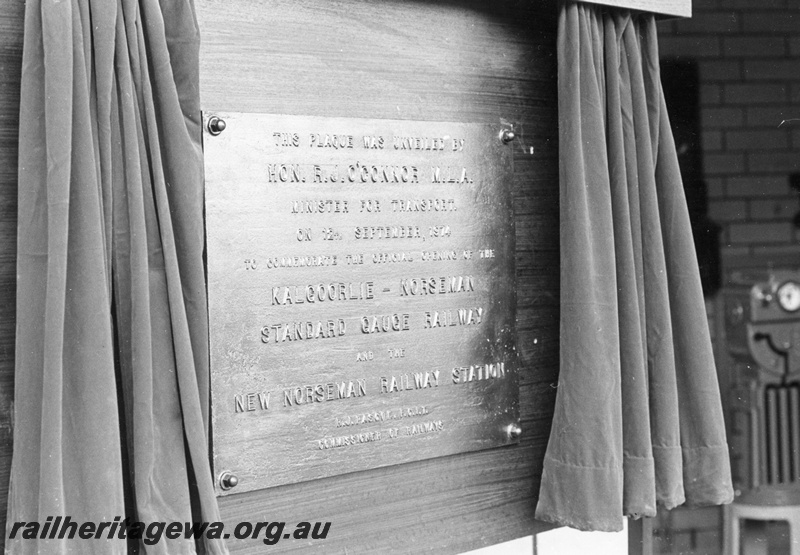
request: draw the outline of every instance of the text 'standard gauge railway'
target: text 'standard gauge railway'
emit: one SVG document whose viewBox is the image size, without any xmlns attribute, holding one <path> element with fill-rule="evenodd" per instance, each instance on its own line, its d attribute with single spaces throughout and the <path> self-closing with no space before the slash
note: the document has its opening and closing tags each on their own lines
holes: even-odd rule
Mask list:
<svg viewBox="0 0 800 555">
<path fill-rule="evenodd" d="M 515 345 L 514 234 L 509 188 L 512 144 L 504 144 L 501 125 L 311 117 L 214 112 L 205 114 L 204 132 L 214 468 L 219 494 L 233 493 L 515 443 L 519 411 Z"/>
</svg>

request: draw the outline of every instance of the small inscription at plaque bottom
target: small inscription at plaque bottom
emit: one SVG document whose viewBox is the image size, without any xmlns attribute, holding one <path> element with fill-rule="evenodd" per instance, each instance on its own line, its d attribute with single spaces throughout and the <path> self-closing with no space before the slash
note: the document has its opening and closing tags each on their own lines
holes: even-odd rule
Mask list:
<svg viewBox="0 0 800 555">
<path fill-rule="evenodd" d="M 517 362 L 515 348 L 514 232 L 509 188 L 512 146 L 503 142 L 497 125 L 314 117 L 213 112 L 205 115 L 206 125 L 212 116 L 226 123 L 205 128 L 206 212 L 211 360 L 213 461 L 219 496 L 514 443 L 519 418 Z"/>
</svg>

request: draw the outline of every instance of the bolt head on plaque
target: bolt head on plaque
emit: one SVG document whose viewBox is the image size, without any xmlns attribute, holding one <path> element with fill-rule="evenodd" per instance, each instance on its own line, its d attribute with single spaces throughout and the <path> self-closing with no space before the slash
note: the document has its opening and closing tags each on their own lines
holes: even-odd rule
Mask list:
<svg viewBox="0 0 800 555">
<path fill-rule="evenodd" d="M 229 471 L 226 471 L 221 474 L 219 478 L 219 482 L 221 489 L 225 490 L 229 490 L 237 486 L 239 482 L 238 477 Z"/>
<path fill-rule="evenodd" d="M 507 144 L 511 142 L 515 139 L 516 135 L 511 129 L 505 129 L 500 132 L 500 140 L 504 143 L 502 144 Z"/>
<path fill-rule="evenodd" d="M 225 121 L 220 118 L 216 116 L 212 116 L 208 121 L 207 127 L 210 134 L 215 136 L 220 134 L 226 127 Z"/>
<path fill-rule="evenodd" d="M 522 433 L 521 427 L 516 423 L 511 423 L 506 428 L 506 432 L 508 436 L 509 440 L 513 441 L 519 439 Z"/>
</svg>

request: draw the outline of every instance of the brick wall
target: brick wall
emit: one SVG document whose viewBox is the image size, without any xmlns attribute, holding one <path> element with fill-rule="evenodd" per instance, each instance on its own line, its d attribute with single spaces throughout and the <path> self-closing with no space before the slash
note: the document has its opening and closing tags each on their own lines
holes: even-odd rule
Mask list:
<svg viewBox="0 0 800 555">
<path fill-rule="evenodd" d="M 699 74 L 700 132 L 704 177 L 708 193 L 709 217 L 722 226 L 721 249 L 724 274 L 742 267 L 800 267 L 800 231 L 792 223 L 800 210 L 800 193 L 791 188 L 790 175 L 800 173 L 800 0 L 694 0 L 692 19 L 659 22 L 659 42 L 662 58 L 690 58 L 696 60 Z M 711 555 L 721 553 L 721 512 L 717 507 L 698 511 L 680 508 L 673 511 L 660 511 L 655 523 L 655 551 L 664 554 L 695 554 Z M 729 370 L 725 345 L 715 345 L 722 370 Z M 728 372 L 719 372 L 723 395 L 729 384 Z"/>
<path fill-rule="evenodd" d="M 800 208 L 800 194 L 790 187 L 790 174 L 800 173 L 800 0 L 694 0 L 692 19 L 659 22 L 661 57 L 690 57 L 697 60 L 700 80 L 700 118 L 704 173 L 709 195 L 709 216 L 722 226 L 722 247 L 723 267 L 727 270 L 744 266 L 800 266 L 800 232 L 792 223 Z"/>
</svg>

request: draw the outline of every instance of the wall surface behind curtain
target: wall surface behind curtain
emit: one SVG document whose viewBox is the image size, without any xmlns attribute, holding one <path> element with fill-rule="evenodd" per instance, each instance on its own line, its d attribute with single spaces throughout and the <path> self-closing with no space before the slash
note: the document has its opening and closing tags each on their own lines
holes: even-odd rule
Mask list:
<svg viewBox="0 0 800 555">
<path fill-rule="evenodd" d="M 15 328 L 16 248 L 17 175 L 19 97 L 22 48 L 24 0 L 3 0 L 0 4 L 0 530 L 5 531 L 6 505 L 12 448 L 13 387 Z M 0 537 L 0 551 L 4 546 L 4 532 Z"/>
<path fill-rule="evenodd" d="M 264 517 L 283 521 L 331 520 L 331 536 L 319 546 L 321 552 L 354 553 L 414 552 L 455 553 L 534 532 L 533 513 L 552 411 L 558 362 L 559 292 L 557 118 L 555 43 L 556 1 L 396 1 L 392 2 L 309 0 L 294 2 L 242 0 L 197 0 L 201 33 L 201 103 L 208 110 L 351 117 L 491 123 L 516 122 L 521 136 L 514 142 L 514 196 L 517 236 L 518 349 L 521 356 L 521 405 L 523 436 L 519 446 L 436 459 L 221 498 L 222 516 L 232 522 Z M 287 540 L 272 547 L 271 552 L 302 548 Z M 247 549 L 246 545 L 230 543 L 232 550 Z"/>
</svg>

